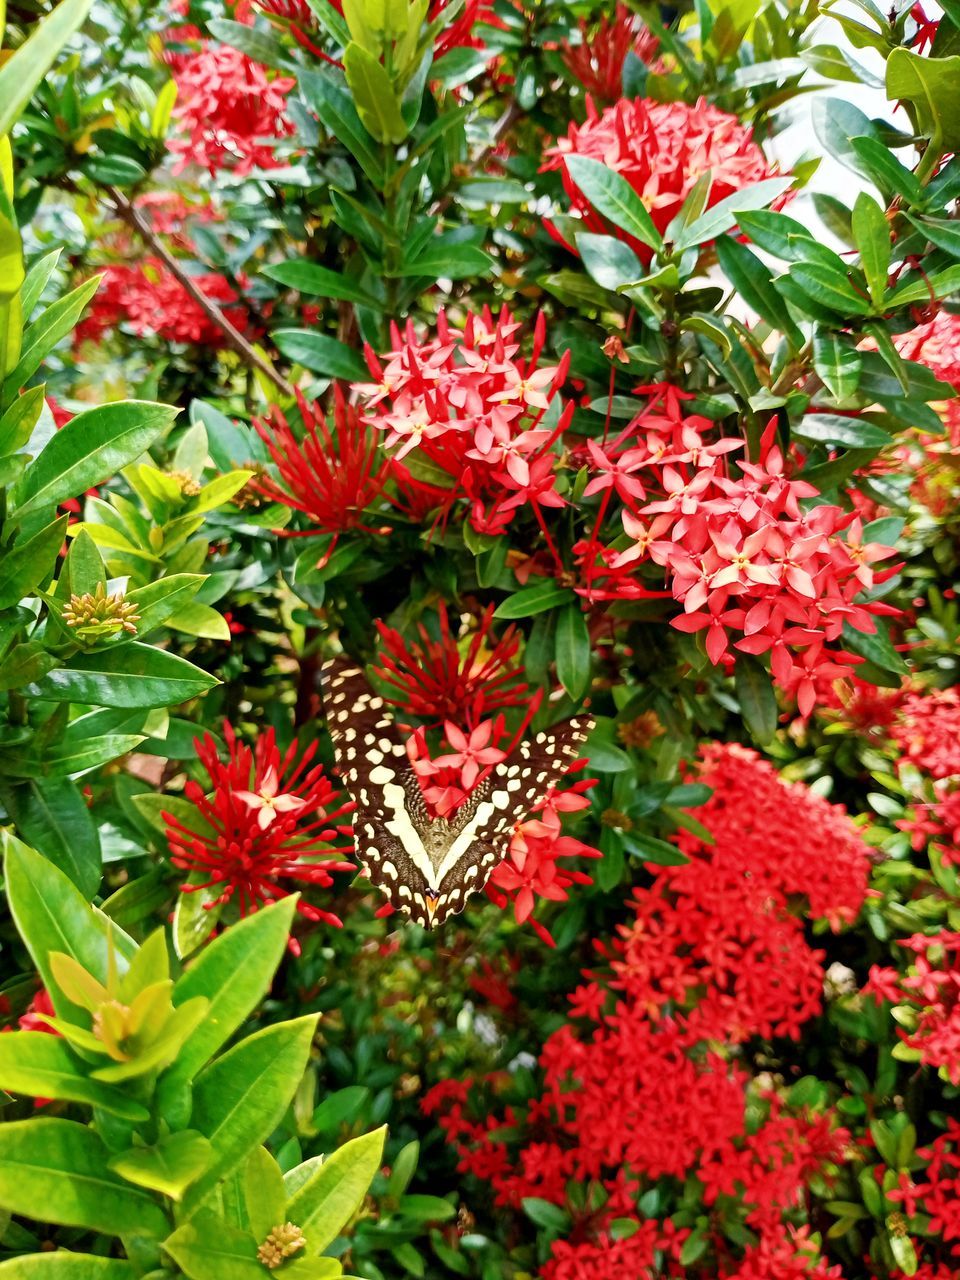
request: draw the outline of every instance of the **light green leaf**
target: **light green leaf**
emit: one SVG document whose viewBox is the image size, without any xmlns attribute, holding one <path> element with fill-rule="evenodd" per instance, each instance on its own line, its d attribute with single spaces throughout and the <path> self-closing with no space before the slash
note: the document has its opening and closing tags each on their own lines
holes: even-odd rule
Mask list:
<svg viewBox="0 0 960 1280">
<path fill-rule="evenodd" d="M 55 1252 L 25 1255 L 8 1259 L 0 1264 L 0 1280 L 137 1280 L 137 1271 L 130 1262 L 71 1252 L 60 1249 Z"/>
<path fill-rule="evenodd" d="M 165 1241 L 163 1247 L 189 1280 L 261 1280 L 270 1273 L 257 1258 L 258 1243 L 250 1233 L 241 1230 L 208 1213 L 203 1213 L 191 1222 L 187 1222 Z M 283 1271 L 288 1271 L 291 1264 L 287 1263 Z"/>
<path fill-rule="evenodd" d="M 135 642 L 91 653 L 77 655 L 66 665 L 51 672 L 33 686 L 34 696 L 45 699 L 116 708 L 147 708 L 173 705 L 204 693 L 219 682 L 215 678 L 175 654 Z"/>
<path fill-rule="evenodd" d="M 371 136 L 379 142 L 398 144 L 404 141 L 410 130 L 402 115 L 400 101 L 385 69 L 372 52 L 356 42 L 351 42 L 344 54 L 345 73 L 359 116 Z"/>
<path fill-rule="evenodd" d="M 20 1031 L 0 1036 L 0 1088 L 16 1094 L 82 1103 L 99 1108 L 133 1123 L 149 1120 L 149 1112 L 141 1103 L 108 1085 L 90 1079 L 81 1073 L 79 1060 L 70 1050 L 65 1040 L 42 1031 Z"/>
<path fill-rule="evenodd" d="M 886 63 L 886 88 L 888 99 L 913 103 L 920 129 L 927 135 L 938 152 L 960 151 L 960 94 L 956 91 L 960 78 L 960 55 L 943 58 L 922 56 L 900 46 L 891 52 Z"/>
<path fill-rule="evenodd" d="M 42 589 L 46 587 L 54 571 L 57 555 L 63 543 L 68 517 L 64 515 L 42 528 L 27 539 L 15 541 L 12 547 L 3 553 L 2 569 L 3 579 L 0 588 L 0 610 L 14 606 L 38 588 Z"/>
<path fill-rule="evenodd" d="M 303 1229 L 311 1253 L 321 1253 L 336 1237 L 361 1205 L 371 1182 L 381 1165 L 386 1132 L 384 1127 L 348 1142 L 328 1157 L 313 1176 L 297 1191 L 288 1206 L 288 1217 Z"/>
<path fill-rule="evenodd" d="M 36 26 L 31 35 L 4 64 L 0 72 L 0 137 L 8 134 L 64 45 L 83 23 L 92 5 L 92 0 L 62 0 L 55 10 Z"/>
<path fill-rule="evenodd" d="M 10 813 L 20 832 L 33 846 L 43 849 L 46 856 L 64 871 L 87 899 L 92 899 L 99 889 L 101 878 L 101 854 L 96 823 L 76 783 L 68 778 L 38 777 L 12 789 L 9 796 Z"/>
<path fill-rule="evenodd" d="M 855 203 L 852 216 L 852 230 L 859 252 L 871 299 L 875 308 L 882 308 L 886 292 L 892 252 L 890 229 L 883 210 L 874 198 L 866 192 L 860 192 Z"/>
<path fill-rule="evenodd" d="M 862 357 L 850 339 L 843 335 L 819 332 L 814 338 L 814 368 L 833 398 L 839 402 L 849 399 L 857 392 L 862 366 Z"/>
<path fill-rule="evenodd" d="M 32 376 L 49 353 L 75 326 L 85 307 L 97 290 L 101 277 L 95 276 L 46 308 L 24 332 L 21 352 L 16 366 L 3 383 L 3 403 L 8 404 Z M 0 75 L 4 74 L 10 63 Z"/>
<path fill-rule="evenodd" d="M 192 1130 L 184 1130 L 167 1136 L 153 1146 L 137 1147 L 113 1156 L 108 1167 L 125 1180 L 141 1187 L 161 1193 L 179 1201 L 187 1187 L 200 1176 L 212 1161 L 214 1153 L 210 1142 L 201 1134 Z"/>
</svg>

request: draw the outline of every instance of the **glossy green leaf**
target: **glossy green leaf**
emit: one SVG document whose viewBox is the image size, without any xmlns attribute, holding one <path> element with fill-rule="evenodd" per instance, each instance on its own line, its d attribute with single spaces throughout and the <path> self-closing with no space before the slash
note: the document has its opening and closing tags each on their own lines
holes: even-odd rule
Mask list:
<svg viewBox="0 0 960 1280">
<path fill-rule="evenodd" d="M 729 236 L 720 236 L 716 242 L 716 250 L 720 266 L 738 294 L 758 315 L 775 329 L 784 332 L 794 349 L 799 349 L 803 342 L 802 332 L 793 320 L 783 299 L 773 285 L 769 268 L 743 244 Z"/>
<path fill-rule="evenodd" d="M 284 285 L 305 294 L 348 301 L 376 310 L 382 310 L 383 304 L 372 294 L 347 277 L 313 263 L 303 260 L 293 260 L 263 267 L 263 274 Z"/>
<path fill-rule="evenodd" d="M 382 1128 L 348 1142 L 327 1158 L 312 1177 L 297 1192 L 288 1204 L 288 1217 L 303 1228 L 311 1253 L 321 1253 L 341 1231 L 360 1207 L 371 1182 L 381 1166 L 386 1129 Z"/>
<path fill-rule="evenodd" d="M 19 517 L 75 496 L 111 477 L 142 454 L 174 420 L 179 410 L 171 406 L 139 401 L 123 401 L 100 406 L 77 415 L 52 437 L 24 474 L 15 491 L 16 512 Z"/>
<path fill-rule="evenodd" d="M 188 1186 L 202 1174 L 211 1162 L 214 1154 L 210 1142 L 201 1134 L 192 1130 L 186 1130 L 168 1135 L 152 1146 L 135 1147 L 112 1157 L 109 1168 L 134 1185 L 158 1192 L 179 1201 Z"/>
<path fill-rule="evenodd" d="M 68 518 L 64 515 L 45 526 L 28 538 L 15 541 L 12 547 L 3 552 L 3 578 L 0 587 L 0 610 L 17 605 L 36 590 L 47 586 L 54 571 L 58 552 L 63 544 Z"/>
<path fill-rule="evenodd" d="M 342 79 L 336 81 L 331 73 L 325 71 L 301 70 L 298 77 L 300 86 L 310 105 L 317 114 L 330 135 L 344 145 L 377 189 L 382 189 L 384 182 L 383 166 L 375 144 L 363 124 L 348 93 L 344 89 Z M 337 16 L 327 0 L 315 0 L 329 15 Z"/>
<path fill-rule="evenodd" d="M 843 335 L 828 333 L 818 333 L 814 338 L 813 361 L 815 370 L 835 401 L 843 402 L 856 394 L 862 368 L 862 357 L 850 339 Z"/>
<path fill-rule="evenodd" d="M 615 291 L 621 286 L 636 280 L 644 273 L 643 265 L 629 245 L 613 236 L 598 235 L 586 232 L 576 234 L 576 244 L 585 268 L 591 278 L 604 288 Z"/>
<path fill-rule="evenodd" d="M 139 618 L 137 624 L 137 635 L 142 637 L 164 624 L 194 598 L 205 580 L 202 574 L 172 574 L 147 585 L 127 592 L 125 598 L 130 603 L 135 604 Z"/>
<path fill-rule="evenodd" d="M 889 99 L 911 102 L 916 112 L 919 126 L 940 152 L 960 150 L 960 94 L 956 91 L 960 78 L 960 56 L 940 58 L 922 56 L 900 46 L 891 52 L 886 63 L 886 91 Z"/>
<path fill-rule="evenodd" d="M 106 707 L 125 708 L 147 708 L 174 705 L 201 694 L 217 684 L 217 679 L 175 654 L 135 642 L 90 653 L 77 655 L 68 664 L 56 669 L 36 683 L 35 697 Z"/>
<path fill-rule="evenodd" d="M 209 1213 L 202 1213 L 194 1221 L 185 1223 L 164 1242 L 164 1248 L 180 1269 L 191 1280 L 262 1280 L 269 1272 L 257 1258 L 258 1243 L 251 1234 L 227 1223 Z M 282 1270 L 289 1271 L 291 1264 L 287 1263 Z"/>
<path fill-rule="evenodd" d="M 207 1016 L 186 1041 L 171 1072 L 185 1080 L 191 1079 L 254 1010 L 269 989 L 276 969 L 285 951 L 296 906 L 296 895 L 291 895 L 234 924 L 226 930 L 193 961 L 176 983 L 173 997 L 178 1004 L 202 995 L 210 1001 Z"/>
<path fill-rule="evenodd" d="M 195 1211 L 223 1177 L 240 1163 L 254 1147 L 264 1141 L 280 1121 L 299 1084 L 308 1059 L 317 1019 L 315 1014 L 269 1027 L 247 1038 L 201 1072 L 194 1083 L 192 1126 L 209 1138 L 216 1152 L 212 1166 L 187 1192 L 183 1200 L 184 1217 Z"/>
<path fill-rule="evenodd" d="M 882 308 L 890 269 L 892 250 L 889 225 L 883 209 L 868 192 L 860 192 L 854 206 L 852 218 L 852 230 L 859 252 L 871 299 L 875 308 Z"/>
<path fill-rule="evenodd" d="M 68 1047 L 65 1040 L 42 1031 L 20 1031 L 0 1037 L 0 1088 L 15 1094 L 75 1102 L 98 1108 L 134 1123 L 147 1121 L 149 1113 L 143 1105 L 120 1090 L 91 1079 L 81 1073 L 81 1062 Z"/>
<path fill-rule="evenodd" d="M 8 1259 L 0 1264 L 0 1280 L 137 1280 L 137 1271 L 130 1262 L 62 1250 L 53 1252 L 25 1255 Z"/>
<path fill-rule="evenodd" d="M 72 332 L 84 309 L 97 290 L 101 277 L 95 276 L 46 308 L 27 328 L 23 334 L 22 347 L 16 366 L 5 378 L 3 386 L 3 403 L 7 404 L 33 375 L 46 357 L 62 339 Z"/>
<path fill-rule="evenodd" d="M 792 185 L 792 177 L 767 179 L 732 193 L 708 209 L 702 216 L 686 227 L 674 246 L 676 252 L 707 243 L 736 225 L 740 212 L 762 209 L 771 204 Z"/>
<path fill-rule="evenodd" d="M 112 940 L 118 970 L 123 973 L 136 948 L 132 940 L 112 921 L 89 903 L 67 876 L 39 853 L 7 833 L 3 833 L 7 897 L 12 916 L 59 1015 L 69 1019 L 74 1007 L 59 994 L 50 965 L 50 953 L 60 952 L 70 956 L 102 983 L 107 979 L 108 936 Z"/>
<path fill-rule="evenodd" d="M 571 603 L 573 596 L 570 590 L 559 586 L 553 580 L 542 580 L 532 585 L 521 589 L 502 602 L 496 610 L 494 616 L 500 619 L 517 619 L 536 615 L 558 606 Z"/>
<path fill-rule="evenodd" d="M 815 413 L 806 415 L 794 425 L 794 434 L 803 439 L 833 447 L 856 449 L 882 448 L 891 442 L 891 436 L 881 428 L 854 416 L 846 417 L 834 414 Z"/>
<path fill-rule="evenodd" d="M 563 688 L 574 701 L 579 701 L 590 686 L 592 653 L 589 631 L 582 607 L 578 601 L 567 604 L 558 614 L 556 631 L 555 654 L 557 675 Z"/>
<path fill-rule="evenodd" d="M 360 353 L 331 337 L 311 330 L 279 329 L 273 333 L 272 338 L 279 351 L 289 359 L 316 373 L 345 381 L 367 381 L 371 376 Z"/>
<path fill-rule="evenodd" d="M 23 837 L 32 845 L 39 849 L 65 873 L 87 899 L 92 899 L 99 889 L 101 878 L 101 854 L 97 826 L 87 804 L 76 783 L 68 777 L 37 777 L 11 790 L 9 798 L 10 813 Z"/>
<path fill-rule="evenodd" d="M 400 102 L 387 72 L 373 52 L 353 41 L 347 48 L 344 55 L 344 67 L 346 76 L 359 116 L 370 135 L 379 142 L 397 144 L 404 141 L 410 130 L 402 115 Z"/>
<path fill-rule="evenodd" d="M 762 745 L 772 740 L 776 732 L 778 720 L 778 708 L 770 675 L 758 660 L 745 654 L 737 654 L 735 670 L 735 688 L 745 722 L 755 740 Z"/>
<path fill-rule="evenodd" d="M 0 458 L 16 452 L 28 442 L 38 421 L 44 405 L 44 386 L 31 387 L 15 399 L 0 420 Z"/>
<path fill-rule="evenodd" d="M 621 230 L 654 250 L 662 246 L 662 238 L 640 198 L 624 177 L 600 162 L 583 156 L 571 155 L 564 158 L 567 172 L 588 202 L 600 213 Z"/>
<path fill-rule="evenodd" d="M 45 1221 L 116 1235 L 138 1232 L 163 1238 L 169 1230 L 167 1219 L 153 1198 L 143 1190 L 130 1186 L 106 1169 L 110 1153 L 98 1135 L 87 1126 L 62 1119 L 35 1118 L 0 1125 L 0 1206 L 33 1218 L 41 1209 Z"/>
<path fill-rule="evenodd" d="M 8 134 L 65 44 L 83 23 L 92 5 L 92 0 L 63 0 L 53 12 L 36 26 L 28 39 L 9 57 L 0 70 L 0 137 Z"/>
<path fill-rule="evenodd" d="M 398 272 L 402 276 L 424 276 L 433 279 L 439 278 L 460 279 L 487 275 L 493 266 L 493 258 L 473 244 L 449 241 L 444 237 L 437 237 L 429 241 L 423 252 L 411 260 L 403 262 Z"/>
</svg>

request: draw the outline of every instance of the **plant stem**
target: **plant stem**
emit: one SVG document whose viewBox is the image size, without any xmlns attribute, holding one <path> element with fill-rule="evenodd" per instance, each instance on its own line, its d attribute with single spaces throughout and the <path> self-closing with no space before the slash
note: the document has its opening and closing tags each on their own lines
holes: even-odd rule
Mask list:
<svg viewBox="0 0 960 1280">
<path fill-rule="evenodd" d="M 118 216 L 158 257 L 210 320 L 222 331 L 230 348 L 250 367 L 257 370 L 271 381 L 287 396 L 293 399 L 295 395 L 294 387 L 282 376 L 268 359 L 254 348 L 223 312 L 216 302 L 206 296 L 127 197 L 116 187 L 107 187 L 110 200 Z"/>
</svg>

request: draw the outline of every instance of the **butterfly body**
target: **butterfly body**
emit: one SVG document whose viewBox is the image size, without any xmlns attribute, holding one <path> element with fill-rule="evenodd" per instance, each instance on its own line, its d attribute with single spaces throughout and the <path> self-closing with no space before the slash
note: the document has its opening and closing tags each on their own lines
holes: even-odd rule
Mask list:
<svg viewBox="0 0 960 1280">
<path fill-rule="evenodd" d="M 380 887 L 392 905 L 429 929 L 463 908 L 470 894 L 482 890 L 494 868 L 506 856 L 513 827 L 541 800 L 578 755 L 593 723 L 587 718 L 570 720 L 529 742 L 523 742 L 475 788 L 465 803 L 449 820 L 430 816 L 404 744 L 381 698 L 374 693 L 361 669 L 345 659 L 335 659 L 323 668 L 324 707 L 335 750 L 337 768 L 356 805 L 353 824 L 358 858 L 373 883 Z"/>
</svg>

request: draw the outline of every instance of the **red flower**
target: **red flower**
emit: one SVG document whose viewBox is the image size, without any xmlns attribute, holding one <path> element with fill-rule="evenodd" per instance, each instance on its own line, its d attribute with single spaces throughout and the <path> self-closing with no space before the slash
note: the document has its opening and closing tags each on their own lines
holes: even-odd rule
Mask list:
<svg viewBox="0 0 960 1280">
<path fill-rule="evenodd" d="M 161 260 L 149 257 L 139 262 L 110 264 L 104 269 L 102 282 L 86 314 L 75 330 L 75 341 L 100 341 L 104 333 L 125 324 L 138 336 L 155 335 L 165 341 L 186 343 L 213 348 L 220 348 L 225 341 L 222 329 L 211 321 L 204 310 L 186 291 Z M 236 327 L 244 330 L 249 318 L 235 290 L 221 274 L 209 273 L 193 277 L 197 286 L 208 298 L 218 304 Z"/>
<path fill-rule="evenodd" d="M 184 792 L 195 813 L 186 822 L 170 813 L 163 813 L 173 865 L 192 874 L 182 891 L 217 890 L 213 903 L 237 902 L 241 917 L 283 897 L 299 885 L 326 888 L 333 884 L 331 872 L 357 870 L 339 856 L 350 851 L 350 826 L 336 823 L 354 807 L 341 800 L 320 764 L 311 766 L 317 744 L 311 743 L 298 760 L 296 743 L 280 754 L 272 728 L 258 737 L 254 750 L 239 742 L 230 723 L 223 723 L 229 758 L 223 762 L 210 735 L 194 744 L 211 786 L 209 797 L 195 780 L 188 781 Z M 307 919 L 341 925 L 337 916 L 303 900 L 297 908 Z M 347 836 L 347 843 L 334 843 Z"/>
<path fill-rule="evenodd" d="M 390 700 L 410 714 L 433 726 L 451 718 L 472 728 L 497 711 L 530 703 L 530 696 L 524 675 L 515 663 L 521 639 L 514 625 L 509 626 L 497 640 L 492 634 L 493 606 L 487 607 L 464 649 L 464 642 L 451 635 L 446 604 L 441 602 L 436 613 L 440 637 L 436 640 L 421 621 L 418 627 L 420 641 L 406 641 L 400 633 L 380 621 L 376 623 L 382 645 L 376 674 L 391 688 Z"/>
<path fill-rule="evenodd" d="M 256 488 L 271 500 L 303 513 L 313 526 L 299 534 L 281 531 L 289 536 L 318 533 L 332 534 L 331 552 L 340 534 L 352 528 L 374 532 L 364 521 L 364 512 L 380 497 L 389 478 L 375 433 L 354 407 L 348 405 L 339 385 L 334 386 L 334 433 L 330 430 L 318 403 L 309 404 L 297 388 L 297 402 L 304 429 L 303 438 L 298 440 L 280 408 L 272 407 L 266 419 L 253 421 L 255 426 L 280 474 L 280 485 L 268 477 L 257 479 Z"/>
<path fill-rule="evenodd" d="M 943 779 L 960 774 L 960 686 L 944 690 L 931 690 L 912 693 L 905 700 L 899 715 L 891 728 L 891 734 L 905 756 L 932 779 Z"/>
<path fill-rule="evenodd" d="M 579 25 L 580 39 L 576 45 L 566 41 L 561 45 L 563 60 L 571 76 L 587 95 L 603 104 L 613 103 L 622 97 L 624 64 L 631 51 L 642 63 L 654 69 L 659 45 L 659 38 L 637 19 L 623 3 L 618 3 L 612 17 L 605 16 L 595 26 L 582 19 Z"/>
<path fill-rule="evenodd" d="M 693 107 L 681 102 L 664 103 L 641 99 L 623 99 L 599 114 L 588 98 L 586 123 L 570 125 L 568 133 L 547 150 L 545 169 L 560 169 L 568 197 L 590 231 L 614 234 L 627 241 L 645 264 L 651 259 L 651 250 L 634 238 L 611 228 L 589 203 L 568 172 L 565 158 L 575 154 L 595 159 L 625 178 L 646 206 L 657 229 L 663 233 L 702 174 L 709 170 L 712 181 L 707 203 L 708 209 L 737 190 L 775 176 L 777 171 L 769 166 L 749 127 L 702 99 Z"/>
<path fill-rule="evenodd" d="M 225 168 L 242 177 L 257 168 L 271 168 L 276 166 L 275 143 L 295 133 L 295 126 L 285 115 L 286 97 L 297 81 L 292 77 L 277 75 L 271 77 L 263 66 L 234 48 L 204 41 L 198 50 L 171 58 L 178 94 L 172 116 L 177 130 L 168 142 L 168 149 L 178 157 L 174 172 L 180 172 L 192 163 L 214 174 Z"/>
</svg>

